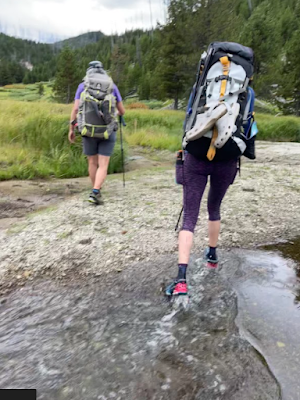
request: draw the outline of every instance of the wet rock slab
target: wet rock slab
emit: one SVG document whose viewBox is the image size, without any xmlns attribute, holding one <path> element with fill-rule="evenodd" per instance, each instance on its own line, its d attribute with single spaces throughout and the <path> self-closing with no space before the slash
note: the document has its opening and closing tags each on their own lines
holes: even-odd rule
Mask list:
<svg viewBox="0 0 300 400">
<path fill-rule="evenodd" d="M 161 290 L 165 283 L 166 276 L 171 278 L 176 264 L 175 256 L 160 257 L 159 263 L 138 263 L 129 267 L 123 273 L 112 273 L 84 284 L 79 283 L 67 286 L 52 282 L 43 281 L 31 284 L 7 296 L 0 306 L 0 349 L 2 362 L 0 366 L 0 388 L 38 388 L 38 399 L 90 399 L 125 399 L 138 400 L 145 399 L 212 400 L 223 399 L 238 400 L 279 399 L 279 389 L 277 383 L 262 359 L 250 344 L 241 338 L 234 322 L 237 314 L 236 296 L 225 277 L 205 269 L 201 260 L 196 257 L 190 267 L 192 301 L 189 311 L 177 313 L 173 318 L 168 318 L 171 312 L 169 303 L 164 300 Z"/>
<path fill-rule="evenodd" d="M 243 251 L 233 250 L 223 258 L 224 266 L 220 274 L 228 278 L 238 295 L 238 316 L 236 322 L 242 335 L 257 349 L 267 362 L 270 369 L 279 383 L 283 400 L 300 400 L 300 385 L 299 380 L 300 358 L 300 340 L 299 336 L 300 322 L 299 300 L 300 286 L 299 273 L 297 277 L 299 269 L 299 238 L 290 244 L 272 246 L 272 251 Z M 282 252 L 287 258 L 283 259 Z"/>
</svg>

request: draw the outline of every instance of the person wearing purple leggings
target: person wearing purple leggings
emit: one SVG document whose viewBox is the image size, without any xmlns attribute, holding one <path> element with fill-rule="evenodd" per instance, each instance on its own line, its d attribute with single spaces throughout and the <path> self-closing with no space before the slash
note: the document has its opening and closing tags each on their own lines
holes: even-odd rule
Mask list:
<svg viewBox="0 0 300 400">
<path fill-rule="evenodd" d="M 185 160 L 183 166 L 183 208 L 184 212 L 182 228 L 179 234 L 179 243 L 178 274 L 176 279 L 166 288 L 166 295 L 170 296 L 183 295 L 188 293 L 186 281 L 186 273 L 193 241 L 194 230 L 197 222 L 201 202 L 205 188 L 209 178 L 210 184 L 207 206 L 208 212 L 208 226 L 209 246 L 206 251 L 205 258 L 206 258 L 208 267 L 216 268 L 218 264 L 218 260 L 216 251 L 220 229 L 220 206 L 228 188 L 234 182 L 238 167 L 238 158 L 236 154 L 227 151 L 226 145 L 222 148 L 217 150 L 214 160 L 209 162 L 206 156 L 210 143 L 210 139 L 203 137 L 188 144 L 186 150 Z"/>
</svg>

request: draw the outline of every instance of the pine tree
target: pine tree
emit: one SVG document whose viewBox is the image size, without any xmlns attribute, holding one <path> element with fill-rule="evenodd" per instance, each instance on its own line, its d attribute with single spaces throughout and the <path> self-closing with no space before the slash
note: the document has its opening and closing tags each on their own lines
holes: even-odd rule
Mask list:
<svg viewBox="0 0 300 400">
<path fill-rule="evenodd" d="M 41 96 L 45 95 L 44 94 L 44 85 L 41 83 L 39 83 L 38 88 L 38 94 Z"/>
<path fill-rule="evenodd" d="M 174 99 L 174 108 L 178 110 L 178 102 L 180 97 L 184 95 L 187 88 L 187 84 L 191 79 L 188 62 L 188 56 L 191 52 L 191 43 L 187 38 L 187 33 L 184 28 L 189 17 L 185 10 L 185 1 L 183 0 L 172 1 L 169 11 L 170 15 L 168 23 L 161 31 L 161 45 L 159 55 L 159 61 L 156 70 L 161 82 L 161 90 L 163 95 Z"/>
<path fill-rule="evenodd" d="M 287 52 L 285 61 L 283 67 L 281 71 L 282 75 L 282 79 L 281 84 L 279 90 L 279 95 L 283 97 L 286 101 L 280 102 L 279 105 L 282 110 L 287 114 L 293 113 L 300 117 L 300 55 L 299 51 L 295 51 L 295 49 L 299 48 L 300 38 L 300 29 L 295 32 L 291 41 Z"/>
<path fill-rule="evenodd" d="M 59 56 L 57 63 L 57 71 L 55 77 L 55 82 L 53 88 L 54 93 L 57 100 L 64 103 L 69 103 L 73 100 L 75 93 L 77 87 L 79 82 L 79 77 L 77 64 L 74 51 L 72 51 L 68 46 L 64 47 Z"/>
<path fill-rule="evenodd" d="M 123 93 L 126 91 L 127 87 L 126 81 L 127 81 L 128 66 L 129 60 L 128 54 L 125 53 L 119 45 L 116 45 L 112 53 L 111 58 L 111 71 L 112 77 L 114 81 L 118 87 L 121 93 Z"/>
<path fill-rule="evenodd" d="M 140 99 L 147 100 L 151 99 L 150 98 L 150 80 L 148 74 L 147 74 L 144 69 L 143 73 L 140 78 L 139 85 L 139 95 Z"/>
<path fill-rule="evenodd" d="M 24 76 L 23 81 L 24 84 L 29 84 L 30 82 L 30 73 L 31 72 L 27 71 Z"/>
<path fill-rule="evenodd" d="M 4 85 L 11 84 L 13 81 L 13 77 L 11 73 L 11 69 L 9 67 L 9 63 L 5 62 L 0 62 L 0 85 Z"/>
</svg>

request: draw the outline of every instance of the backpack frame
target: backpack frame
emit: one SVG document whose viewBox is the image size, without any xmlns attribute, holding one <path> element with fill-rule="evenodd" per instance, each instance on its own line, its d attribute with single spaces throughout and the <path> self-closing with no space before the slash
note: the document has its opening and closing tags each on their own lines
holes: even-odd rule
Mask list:
<svg viewBox="0 0 300 400">
<path fill-rule="evenodd" d="M 254 106 L 254 94 L 253 89 L 248 86 L 252 79 L 254 56 L 252 49 L 233 42 L 214 42 L 209 45 L 207 52 L 202 55 L 198 67 L 196 81 L 191 92 L 188 104 L 186 116 L 184 123 L 183 148 L 185 148 L 187 141 L 186 134 L 195 126 L 197 117 L 202 113 L 205 106 L 209 106 L 210 97 L 212 92 L 211 88 L 215 86 L 221 87 L 222 82 L 226 82 L 224 86 L 228 89 L 221 95 L 214 93 L 214 100 L 224 104 L 228 107 L 228 103 L 231 101 L 239 104 L 239 111 L 235 121 L 235 131 L 231 133 L 230 142 L 235 141 L 235 145 L 239 144 L 240 150 L 236 151 L 251 159 L 255 158 L 254 149 L 248 155 L 247 148 L 255 139 L 254 135 L 250 138 L 249 132 L 251 132 L 254 116 L 253 108 Z M 230 66 L 245 72 L 242 80 L 235 79 L 224 73 L 219 75 L 217 62 L 220 66 L 223 58 L 229 60 Z M 217 71 L 217 76 L 211 74 L 213 70 Z M 233 85 L 234 91 L 230 90 Z M 204 135 L 209 137 L 209 133 Z"/>
</svg>

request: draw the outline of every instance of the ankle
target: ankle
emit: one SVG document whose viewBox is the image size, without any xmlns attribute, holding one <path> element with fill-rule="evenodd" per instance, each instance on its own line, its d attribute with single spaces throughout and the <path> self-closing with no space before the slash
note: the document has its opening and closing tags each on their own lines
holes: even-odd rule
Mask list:
<svg viewBox="0 0 300 400">
<path fill-rule="evenodd" d="M 100 189 L 93 189 L 92 192 L 97 195 L 98 194 L 100 193 Z"/>
<path fill-rule="evenodd" d="M 179 280 L 186 280 L 186 272 L 188 265 L 189 264 L 178 264 L 178 274 L 176 279 Z"/>
<path fill-rule="evenodd" d="M 217 247 L 215 247 L 209 246 L 207 250 L 207 257 L 211 259 L 216 259 L 217 257 Z"/>
</svg>

